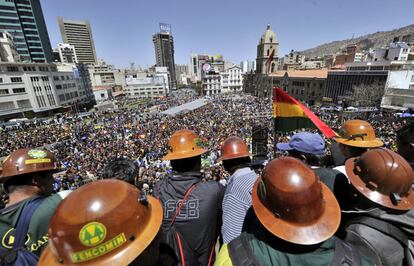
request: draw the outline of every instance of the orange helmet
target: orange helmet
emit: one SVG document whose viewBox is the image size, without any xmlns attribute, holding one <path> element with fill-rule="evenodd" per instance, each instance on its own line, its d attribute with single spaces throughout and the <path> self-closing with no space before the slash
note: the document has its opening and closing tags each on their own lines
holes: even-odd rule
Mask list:
<svg viewBox="0 0 414 266">
<path fill-rule="evenodd" d="M 49 225 L 49 244 L 40 257 L 39 264 L 47 266 L 54 265 L 128 265 L 146 249 L 157 235 L 162 222 L 162 206 L 158 200 L 150 196 L 143 199 L 139 190 L 134 186 L 120 180 L 108 179 L 87 184 L 69 194 L 67 198 L 63 200 L 55 211 Z"/>
<path fill-rule="evenodd" d="M 58 170 L 59 166 L 57 161 L 54 155 L 50 152 L 45 150 L 39 149 L 19 149 L 10 154 L 3 162 L 2 166 L 2 170 L 0 178 L 0 182 L 3 183 L 12 177 L 30 173 L 46 171 L 54 170 Z"/>
<path fill-rule="evenodd" d="M 254 211 L 260 222 L 268 231 L 279 238 L 292 243 L 306 245 L 311 245 L 323 242 L 334 235 L 340 224 L 340 207 L 335 197 L 328 187 L 322 183 L 316 173 L 302 161 L 292 157 L 281 157 L 281 158 L 273 160 L 268 163 L 263 171 L 262 175 L 256 182 L 253 188 L 252 197 L 252 204 Z"/>
<path fill-rule="evenodd" d="M 364 148 L 373 148 L 382 147 L 384 144 L 380 139 L 376 138 L 375 132 L 371 124 L 363 120 L 347 120 L 341 128 L 340 137 L 336 137 L 335 140 L 339 143 L 349 146 Z"/>
<path fill-rule="evenodd" d="M 202 154 L 208 151 L 202 147 L 202 141 L 193 131 L 189 130 L 177 130 L 171 137 L 169 141 L 169 151 L 167 155 L 163 157 L 163 160 L 174 160 L 188 158 L 197 156 Z"/>
<path fill-rule="evenodd" d="M 251 155 L 248 148 L 246 144 L 241 138 L 234 136 L 227 138 L 224 142 L 221 147 L 221 156 L 219 159 L 219 161 L 232 159 L 251 156 Z"/>
<path fill-rule="evenodd" d="M 401 210 L 408 210 L 414 207 L 414 192 L 412 188 L 412 184 L 414 180 L 414 173 L 408 162 L 398 154 L 388 149 L 380 148 L 367 151 L 358 158 L 350 158 L 345 162 L 346 171 L 351 183 L 359 192 L 372 201 L 378 204 L 392 209 Z"/>
</svg>

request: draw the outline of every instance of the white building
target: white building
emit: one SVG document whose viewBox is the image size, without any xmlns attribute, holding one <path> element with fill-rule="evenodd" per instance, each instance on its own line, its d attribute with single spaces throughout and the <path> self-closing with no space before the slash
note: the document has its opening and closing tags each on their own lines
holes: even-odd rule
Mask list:
<svg viewBox="0 0 414 266">
<path fill-rule="evenodd" d="M 373 53 L 372 60 L 373 61 L 406 61 L 410 52 L 410 48 L 406 43 L 402 42 L 399 42 L 395 43 L 391 43 L 388 47 L 375 49 Z"/>
<path fill-rule="evenodd" d="M 204 95 L 210 96 L 213 95 L 220 94 L 222 90 L 221 77 L 220 73 L 211 72 L 203 77 L 202 82 L 202 88 L 204 92 Z"/>
<path fill-rule="evenodd" d="M 124 91 L 127 97 L 136 98 L 156 98 L 165 97 L 167 94 L 168 79 L 166 79 L 162 76 L 158 76 L 142 78 L 135 78 L 131 76 L 126 79 L 126 86 Z"/>
<path fill-rule="evenodd" d="M 241 92 L 242 90 L 242 86 L 243 82 L 242 77 L 242 71 L 240 67 L 235 65 L 234 65 L 227 70 L 227 71 L 229 74 L 229 91 L 234 92 Z"/>
<path fill-rule="evenodd" d="M 403 69 L 397 70 L 389 70 L 387 80 L 385 86 L 385 93 L 382 99 L 381 106 L 382 108 L 399 109 L 414 108 L 414 64 L 408 64 L 404 65 Z"/>
<path fill-rule="evenodd" d="M 88 83 L 79 75 L 83 75 L 88 72 L 83 68 L 73 70 L 72 66 L 63 66 L 59 72 L 57 65 L 45 63 L 0 63 L 0 120 L 5 120 L 18 117 L 30 117 L 50 115 L 65 107 L 71 108 L 75 105 L 77 109 L 87 106 L 93 105 L 93 95 L 90 88 L 85 87 Z"/>
<path fill-rule="evenodd" d="M 20 61 L 20 58 L 18 52 L 17 52 L 15 44 L 13 40 L 13 36 L 10 33 L 6 32 L 0 32 L 0 62 L 16 62 Z"/>
<path fill-rule="evenodd" d="M 171 80 L 170 72 L 169 72 L 167 67 L 155 67 L 155 73 L 152 73 L 152 76 L 155 77 L 160 77 L 167 81 Z M 172 82 L 167 82 L 165 85 L 166 94 L 168 95 L 170 93 L 170 89 L 169 84 Z"/>
<path fill-rule="evenodd" d="M 106 101 L 113 99 L 112 90 L 109 88 L 100 88 L 102 89 L 97 89 L 93 90 L 94 95 L 97 102 L 98 103 Z"/>
<path fill-rule="evenodd" d="M 226 70 L 228 71 L 220 72 L 210 72 L 204 75 L 202 82 L 202 87 L 205 95 L 209 96 L 229 92 L 242 92 L 242 84 L 243 84 L 241 67 L 237 66 L 238 65 L 234 65 Z"/>
<path fill-rule="evenodd" d="M 57 48 L 56 48 L 58 53 L 59 53 L 60 62 L 65 63 L 77 63 L 78 61 L 75 50 L 75 48 L 73 45 L 62 43 L 58 43 Z"/>
<path fill-rule="evenodd" d="M 103 62 L 102 64 L 89 65 L 89 71 L 90 77 L 93 89 L 98 89 L 104 87 L 112 87 L 113 92 L 123 90 L 126 86 L 124 73 L 120 70 L 115 68 L 113 65 L 108 65 Z"/>
</svg>

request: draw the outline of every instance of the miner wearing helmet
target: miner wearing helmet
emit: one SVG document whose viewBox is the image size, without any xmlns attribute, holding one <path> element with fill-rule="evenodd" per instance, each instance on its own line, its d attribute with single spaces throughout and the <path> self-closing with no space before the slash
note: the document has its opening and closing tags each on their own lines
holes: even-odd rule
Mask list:
<svg viewBox="0 0 414 266">
<path fill-rule="evenodd" d="M 39 261 L 39 265 L 49 266 L 68 265 L 115 265 L 119 266 L 134 265 L 158 265 L 159 255 L 159 240 L 157 236 L 162 222 L 162 207 L 159 201 L 153 197 L 141 193 L 135 186 L 119 180 L 111 179 L 109 180 L 102 180 L 84 185 L 70 194 L 57 208 L 51 220 L 49 227 L 49 244 L 43 253 Z"/>
<path fill-rule="evenodd" d="M 375 262 L 379 265 L 412 265 L 414 256 L 412 251 L 408 251 L 408 246 L 414 235 L 414 192 L 411 185 L 414 180 L 414 173 L 408 162 L 398 154 L 390 150 L 382 148 L 370 150 L 358 157 L 347 159 L 346 164 L 346 170 L 351 183 L 341 197 L 340 205 L 343 211 L 344 223 L 347 225 L 345 239 L 357 246 L 364 254 L 372 256 L 376 255 L 380 258 Z"/>
<path fill-rule="evenodd" d="M 363 120 L 347 120 L 343 125 L 339 131 L 340 136 L 333 139 L 337 142 L 333 144 L 333 147 L 338 147 L 345 160 L 349 158 L 359 156 L 365 152 L 369 149 L 381 147 L 385 144 L 381 140 L 376 137 L 374 129 L 371 124 Z M 334 168 L 346 175 L 345 167 L 342 163 L 338 163 L 339 166 Z"/>
<path fill-rule="evenodd" d="M 41 149 L 19 149 L 10 154 L 2 163 L 2 172 L 0 176 L 0 180 L 7 196 L 6 204 L 5 208 L 0 211 L 0 225 L 1 249 L 12 253 L 18 249 L 18 235 L 27 230 L 25 239 L 22 244 L 29 251 L 39 256 L 46 245 L 48 241 L 47 227 L 54 210 L 61 201 L 68 193 L 68 191 L 61 192 L 57 194 L 52 194 L 53 184 L 54 181 L 53 174 L 59 170 L 59 165 L 55 157 L 51 152 Z M 33 212 L 30 217 L 24 217 L 28 210 L 33 208 Z M 28 227 L 27 229 L 22 225 L 26 223 Z M 23 227 L 18 230 L 20 223 Z"/>
<path fill-rule="evenodd" d="M 249 150 L 245 142 L 240 137 L 233 136 L 226 139 L 221 146 L 221 156 L 218 160 L 222 162 L 224 168 L 230 175 L 223 200 L 222 211 L 223 209 L 223 223 L 221 231 L 222 233 L 224 243 L 228 243 L 233 239 L 240 235 L 242 230 L 244 219 L 248 210 L 251 206 L 251 196 L 253 185 L 257 178 L 257 176 L 255 172 L 251 170 L 250 165 L 251 162 Z"/>
<path fill-rule="evenodd" d="M 162 201 L 164 212 L 162 227 L 164 237 L 164 242 L 174 250 L 177 257 L 182 265 L 207 265 L 214 261 L 214 248 L 217 236 L 218 236 L 221 217 L 220 212 L 224 188 L 220 183 L 212 181 L 207 181 L 202 179 L 201 168 L 201 155 L 208 151 L 203 146 L 203 142 L 193 131 L 187 130 L 179 130 L 172 135 L 169 141 L 168 152 L 163 160 L 169 160 L 173 171 L 168 177 L 157 182 L 154 187 L 154 195 Z"/>
<path fill-rule="evenodd" d="M 254 233 L 243 233 L 228 244 L 223 244 L 215 264 L 219 266 L 240 265 L 370 265 L 367 257 L 360 256 L 354 247 L 338 239 L 333 237 L 340 223 L 341 215 L 339 206 L 334 195 L 327 186 L 321 183 L 316 173 L 308 166 L 296 158 L 288 157 L 284 157 L 270 161 L 266 166 L 261 176 L 254 184 L 252 196 L 252 205 L 257 221 L 257 226 Z"/>
</svg>

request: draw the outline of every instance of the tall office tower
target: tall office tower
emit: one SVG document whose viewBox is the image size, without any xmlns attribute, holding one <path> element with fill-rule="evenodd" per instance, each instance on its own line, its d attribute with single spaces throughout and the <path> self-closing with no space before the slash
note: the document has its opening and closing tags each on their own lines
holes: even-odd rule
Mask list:
<svg viewBox="0 0 414 266">
<path fill-rule="evenodd" d="M 15 45 L 21 60 L 28 62 L 52 62 L 52 50 L 42 10 L 40 0 L 0 0 L 0 31 L 5 31 L 13 35 Z"/>
<path fill-rule="evenodd" d="M 174 50 L 173 36 L 172 36 L 169 25 L 167 29 L 165 24 L 160 24 L 160 28 L 161 28 L 160 32 L 153 35 L 153 41 L 155 50 L 156 60 L 156 66 L 162 66 L 167 67 L 170 74 L 170 88 L 176 88 L 177 86 L 176 75 L 175 71 Z"/>
<path fill-rule="evenodd" d="M 66 20 L 62 17 L 58 17 L 58 20 L 63 42 L 74 46 L 78 62 L 87 64 L 89 65 L 97 63 L 96 53 L 92 33 L 91 27 L 89 21 L 80 21 Z"/>
</svg>

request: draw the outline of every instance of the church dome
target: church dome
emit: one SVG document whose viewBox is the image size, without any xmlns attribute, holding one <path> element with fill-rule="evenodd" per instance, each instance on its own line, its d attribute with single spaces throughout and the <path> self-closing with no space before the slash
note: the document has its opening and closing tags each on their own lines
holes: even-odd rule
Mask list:
<svg viewBox="0 0 414 266">
<path fill-rule="evenodd" d="M 268 24 L 267 27 L 266 31 L 262 34 L 260 41 L 260 44 L 269 43 L 277 43 L 277 39 L 276 35 L 271 29 L 270 24 Z"/>
</svg>

